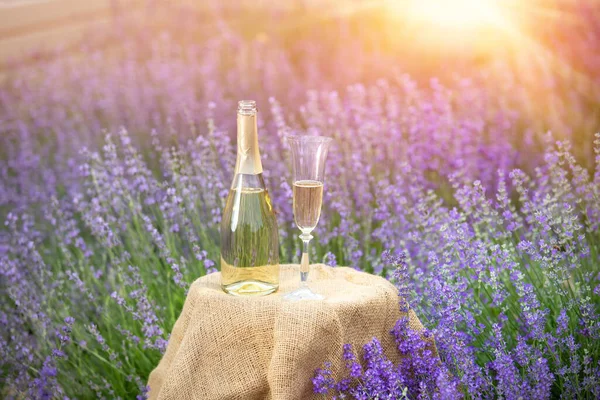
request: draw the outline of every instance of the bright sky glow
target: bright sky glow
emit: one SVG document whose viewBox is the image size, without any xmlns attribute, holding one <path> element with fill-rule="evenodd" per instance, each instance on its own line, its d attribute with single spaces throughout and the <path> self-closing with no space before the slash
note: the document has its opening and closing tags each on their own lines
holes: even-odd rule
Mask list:
<svg viewBox="0 0 600 400">
<path fill-rule="evenodd" d="M 405 13 L 407 17 L 419 22 L 427 22 L 440 28 L 458 29 L 461 30 L 485 26 L 502 26 L 505 22 L 505 18 L 499 5 L 497 0 L 411 0 L 407 2 L 399 1 L 398 6 L 404 9 L 399 11 Z"/>
<path fill-rule="evenodd" d="M 521 40 L 521 35 L 514 12 L 514 5 L 516 0 L 384 0 L 386 8 L 398 19 L 400 28 L 406 32 L 410 32 L 411 45 L 423 48 L 438 49 L 478 48 L 482 51 L 496 50 L 501 46 L 506 46 Z"/>
</svg>

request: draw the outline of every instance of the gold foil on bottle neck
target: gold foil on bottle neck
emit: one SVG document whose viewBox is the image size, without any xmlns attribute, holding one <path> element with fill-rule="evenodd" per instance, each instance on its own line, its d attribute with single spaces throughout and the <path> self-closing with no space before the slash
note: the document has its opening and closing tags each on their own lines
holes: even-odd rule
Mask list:
<svg viewBox="0 0 600 400">
<path fill-rule="evenodd" d="M 237 149 L 236 174 L 259 174 L 263 172 L 258 145 L 257 124 L 257 116 L 255 113 L 251 115 L 237 113 Z"/>
</svg>

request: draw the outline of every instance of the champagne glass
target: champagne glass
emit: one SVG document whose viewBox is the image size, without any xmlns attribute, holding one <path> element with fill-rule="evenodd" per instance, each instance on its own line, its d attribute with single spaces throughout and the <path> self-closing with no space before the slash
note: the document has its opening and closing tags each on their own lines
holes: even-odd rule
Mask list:
<svg viewBox="0 0 600 400">
<path fill-rule="evenodd" d="M 304 136 L 292 135 L 286 137 L 291 149 L 293 172 L 293 210 L 295 222 L 301 231 L 300 238 L 303 242 L 303 247 L 300 270 L 301 283 L 298 289 L 285 295 L 285 299 L 294 301 L 307 299 L 314 300 L 320 300 L 324 297 L 311 291 L 307 283 L 309 271 L 309 243 L 313 237 L 311 233 L 317 225 L 320 215 L 323 195 L 324 175 L 325 162 L 329 146 L 332 139 L 320 136 Z"/>
</svg>

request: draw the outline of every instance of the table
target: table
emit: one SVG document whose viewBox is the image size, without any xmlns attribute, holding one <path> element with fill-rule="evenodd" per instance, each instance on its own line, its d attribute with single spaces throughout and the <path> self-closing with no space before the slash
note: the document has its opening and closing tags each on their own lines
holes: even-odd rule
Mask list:
<svg viewBox="0 0 600 400">
<path fill-rule="evenodd" d="M 316 292 L 326 296 L 325 300 L 292 302 L 286 301 L 281 296 L 299 286 L 299 265 L 281 265 L 279 292 L 263 297 L 237 297 L 226 294 L 220 289 L 220 273 L 214 273 L 200 278 L 192 284 L 180 316 L 174 326 L 166 352 L 159 364 L 149 377 L 150 399 L 173 400 L 196 399 L 200 400 L 225 399 L 271 399 L 280 400 L 313 398 L 311 381 L 315 369 L 330 361 L 336 379 L 346 375 L 342 353 L 342 345 L 349 342 L 362 356 L 362 346 L 376 336 L 380 340 L 387 356 L 396 363 L 398 354 L 390 331 L 401 316 L 396 288 L 383 278 L 345 267 L 330 267 L 320 264 L 311 265 L 309 285 Z M 419 330 L 424 328 L 411 310 L 409 314 L 411 326 Z"/>
</svg>

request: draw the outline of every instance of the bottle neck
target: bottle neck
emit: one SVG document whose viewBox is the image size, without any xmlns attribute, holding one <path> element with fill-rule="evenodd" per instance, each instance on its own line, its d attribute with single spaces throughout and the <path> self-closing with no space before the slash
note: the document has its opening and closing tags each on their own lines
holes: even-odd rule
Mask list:
<svg viewBox="0 0 600 400">
<path fill-rule="evenodd" d="M 237 117 L 237 157 L 235 171 L 236 174 L 248 174 L 255 175 L 263 172 L 258 145 L 257 122 L 257 116 L 256 112 L 252 113 L 242 113 L 238 112 Z"/>
</svg>

